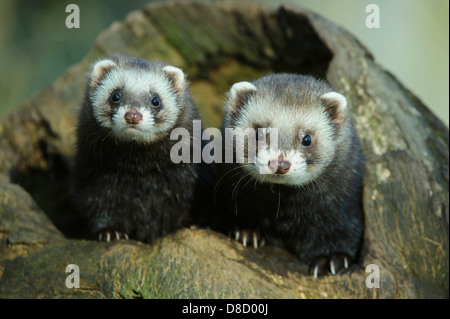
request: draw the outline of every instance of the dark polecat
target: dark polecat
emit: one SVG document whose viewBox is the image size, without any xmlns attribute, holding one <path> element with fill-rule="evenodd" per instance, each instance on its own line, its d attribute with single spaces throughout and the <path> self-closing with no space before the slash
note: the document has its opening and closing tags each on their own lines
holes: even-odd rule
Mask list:
<svg viewBox="0 0 450 319">
<path fill-rule="evenodd" d="M 77 148 L 74 171 L 74 198 L 80 209 L 87 219 L 92 233 L 97 234 L 99 241 L 108 241 L 112 239 L 126 239 L 130 237 L 143 242 L 151 242 L 156 238 L 182 227 L 183 223 L 189 223 L 189 211 L 192 205 L 197 174 L 194 164 L 174 164 L 170 159 L 170 150 L 175 141 L 170 140 L 170 131 L 176 127 L 186 128 L 192 135 L 192 119 L 198 119 L 197 111 L 188 88 L 184 73 L 180 69 L 161 62 L 156 62 L 120 55 L 115 55 L 94 64 L 88 81 L 83 105 L 79 115 L 79 122 L 77 132 Z"/>
<path fill-rule="evenodd" d="M 253 242 L 256 247 L 261 235 L 269 244 L 282 246 L 310 265 L 311 273 L 316 277 L 330 272 L 334 274 L 349 267 L 357 256 L 363 233 L 362 190 L 363 156 L 359 142 L 354 130 L 345 97 L 335 91 L 325 82 L 312 77 L 292 74 L 272 74 L 251 82 L 240 82 L 233 85 L 228 95 L 224 128 L 254 128 L 255 140 L 266 140 L 265 147 L 257 149 L 254 161 L 249 161 L 247 148 L 244 154 L 245 163 L 218 164 L 218 179 L 215 192 L 224 231 L 236 229 L 235 235 L 245 244 Z M 270 153 L 270 135 L 276 128 L 278 136 L 278 148 Z"/>
</svg>

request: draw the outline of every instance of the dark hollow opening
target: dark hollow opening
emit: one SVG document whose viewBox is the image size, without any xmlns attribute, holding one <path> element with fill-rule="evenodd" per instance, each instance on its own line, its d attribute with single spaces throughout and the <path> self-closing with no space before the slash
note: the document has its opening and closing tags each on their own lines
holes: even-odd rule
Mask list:
<svg viewBox="0 0 450 319">
<path fill-rule="evenodd" d="M 38 205 L 54 224 L 66 237 L 79 239 L 88 237 L 85 223 L 72 201 L 70 177 L 71 172 L 69 163 L 64 157 L 59 154 L 53 154 L 48 151 L 48 143 L 42 139 L 39 143 L 42 155 L 47 165 L 47 170 L 32 168 L 20 169 L 16 166 L 10 173 L 10 177 L 12 182 L 20 185 L 31 195 Z"/>
</svg>

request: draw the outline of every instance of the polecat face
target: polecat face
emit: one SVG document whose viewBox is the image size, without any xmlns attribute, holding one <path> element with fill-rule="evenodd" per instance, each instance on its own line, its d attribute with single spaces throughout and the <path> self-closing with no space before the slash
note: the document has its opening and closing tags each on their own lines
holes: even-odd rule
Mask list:
<svg viewBox="0 0 450 319">
<path fill-rule="evenodd" d="M 311 77 L 289 74 L 274 74 L 262 78 L 252 83 L 246 82 L 240 82 L 233 85 L 228 95 L 227 110 L 225 122 L 225 127 L 245 129 L 254 127 L 256 140 L 266 141 L 262 147 L 257 148 L 253 163 L 248 163 L 248 157 L 242 167 L 255 178 L 262 182 L 301 186 L 313 181 L 331 163 L 340 144 L 345 143 L 345 134 L 341 134 L 347 121 L 347 105 L 345 97 L 338 93 L 332 91 L 326 83 L 316 80 Z M 278 138 L 271 141 L 275 132 Z M 275 150 L 273 141 L 278 142 Z"/>
<path fill-rule="evenodd" d="M 184 74 L 180 69 L 160 63 L 122 56 L 115 56 L 100 61 L 93 65 L 90 82 L 90 97 L 92 104 L 92 111 L 95 118 L 102 127 L 110 129 L 117 139 L 128 141 L 135 141 L 143 143 L 151 143 L 167 135 L 176 123 L 181 110 L 180 101 L 186 84 Z"/>
</svg>

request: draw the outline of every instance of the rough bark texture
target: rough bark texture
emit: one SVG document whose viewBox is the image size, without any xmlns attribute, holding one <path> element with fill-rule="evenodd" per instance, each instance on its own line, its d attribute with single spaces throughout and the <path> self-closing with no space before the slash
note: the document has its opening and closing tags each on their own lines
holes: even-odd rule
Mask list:
<svg viewBox="0 0 450 319">
<path fill-rule="evenodd" d="M 100 34 L 93 48 L 81 62 L 70 69 L 50 87 L 30 99 L 26 104 L 0 122 L 0 298 L 25 297 L 117 298 L 448 298 L 449 267 L 448 232 L 449 210 L 448 129 L 410 92 L 391 75 L 375 63 L 370 53 L 349 33 L 321 17 L 300 8 L 280 7 L 276 12 L 254 4 L 227 2 L 203 3 L 183 3 L 151 4 L 142 11 L 133 12 L 122 22 L 117 22 Z M 220 126 L 224 94 L 234 82 L 252 79 L 270 71 L 285 71 L 312 74 L 324 78 L 349 100 L 367 160 L 364 184 L 365 238 L 360 267 L 350 274 L 326 277 L 316 280 L 306 275 L 307 268 L 285 251 L 270 246 L 257 250 L 243 247 L 236 242 L 212 231 L 183 229 L 149 245 L 132 241 L 105 243 L 83 240 L 80 223 L 68 198 L 68 176 L 74 151 L 76 114 L 81 104 L 86 72 L 93 61 L 114 51 L 149 59 L 159 59 L 183 68 L 189 76 L 194 97 L 200 107 L 205 127 Z M 369 264 L 379 265 L 381 273 L 379 290 L 366 288 L 364 267 Z M 67 264 L 76 264 L 80 267 L 81 289 L 68 289 L 65 285 Z"/>
</svg>

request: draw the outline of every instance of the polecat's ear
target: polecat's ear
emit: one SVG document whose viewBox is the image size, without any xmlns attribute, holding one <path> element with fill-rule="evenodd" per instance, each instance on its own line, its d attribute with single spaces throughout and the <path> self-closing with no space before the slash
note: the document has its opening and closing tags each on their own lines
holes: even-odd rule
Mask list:
<svg viewBox="0 0 450 319">
<path fill-rule="evenodd" d="M 238 82 L 232 85 L 231 89 L 228 93 L 227 111 L 230 112 L 237 111 L 241 106 L 246 104 L 251 96 L 256 93 L 257 89 L 254 85 L 246 81 Z"/>
<path fill-rule="evenodd" d="M 94 64 L 92 68 L 91 77 L 91 86 L 94 87 L 100 85 L 102 79 L 103 79 L 107 72 L 109 72 L 112 68 L 116 66 L 116 63 L 109 59 L 103 59 Z"/>
<path fill-rule="evenodd" d="M 163 70 L 168 78 L 172 82 L 173 88 L 176 93 L 180 95 L 183 94 L 185 87 L 186 84 L 184 72 L 180 69 L 169 65 L 169 66 L 164 67 Z"/>
<path fill-rule="evenodd" d="M 320 98 L 322 103 L 326 108 L 326 110 L 332 119 L 332 123 L 337 123 L 335 124 L 341 125 L 344 123 L 348 112 L 347 101 L 343 95 L 336 92 L 329 92 L 324 94 Z"/>
</svg>

